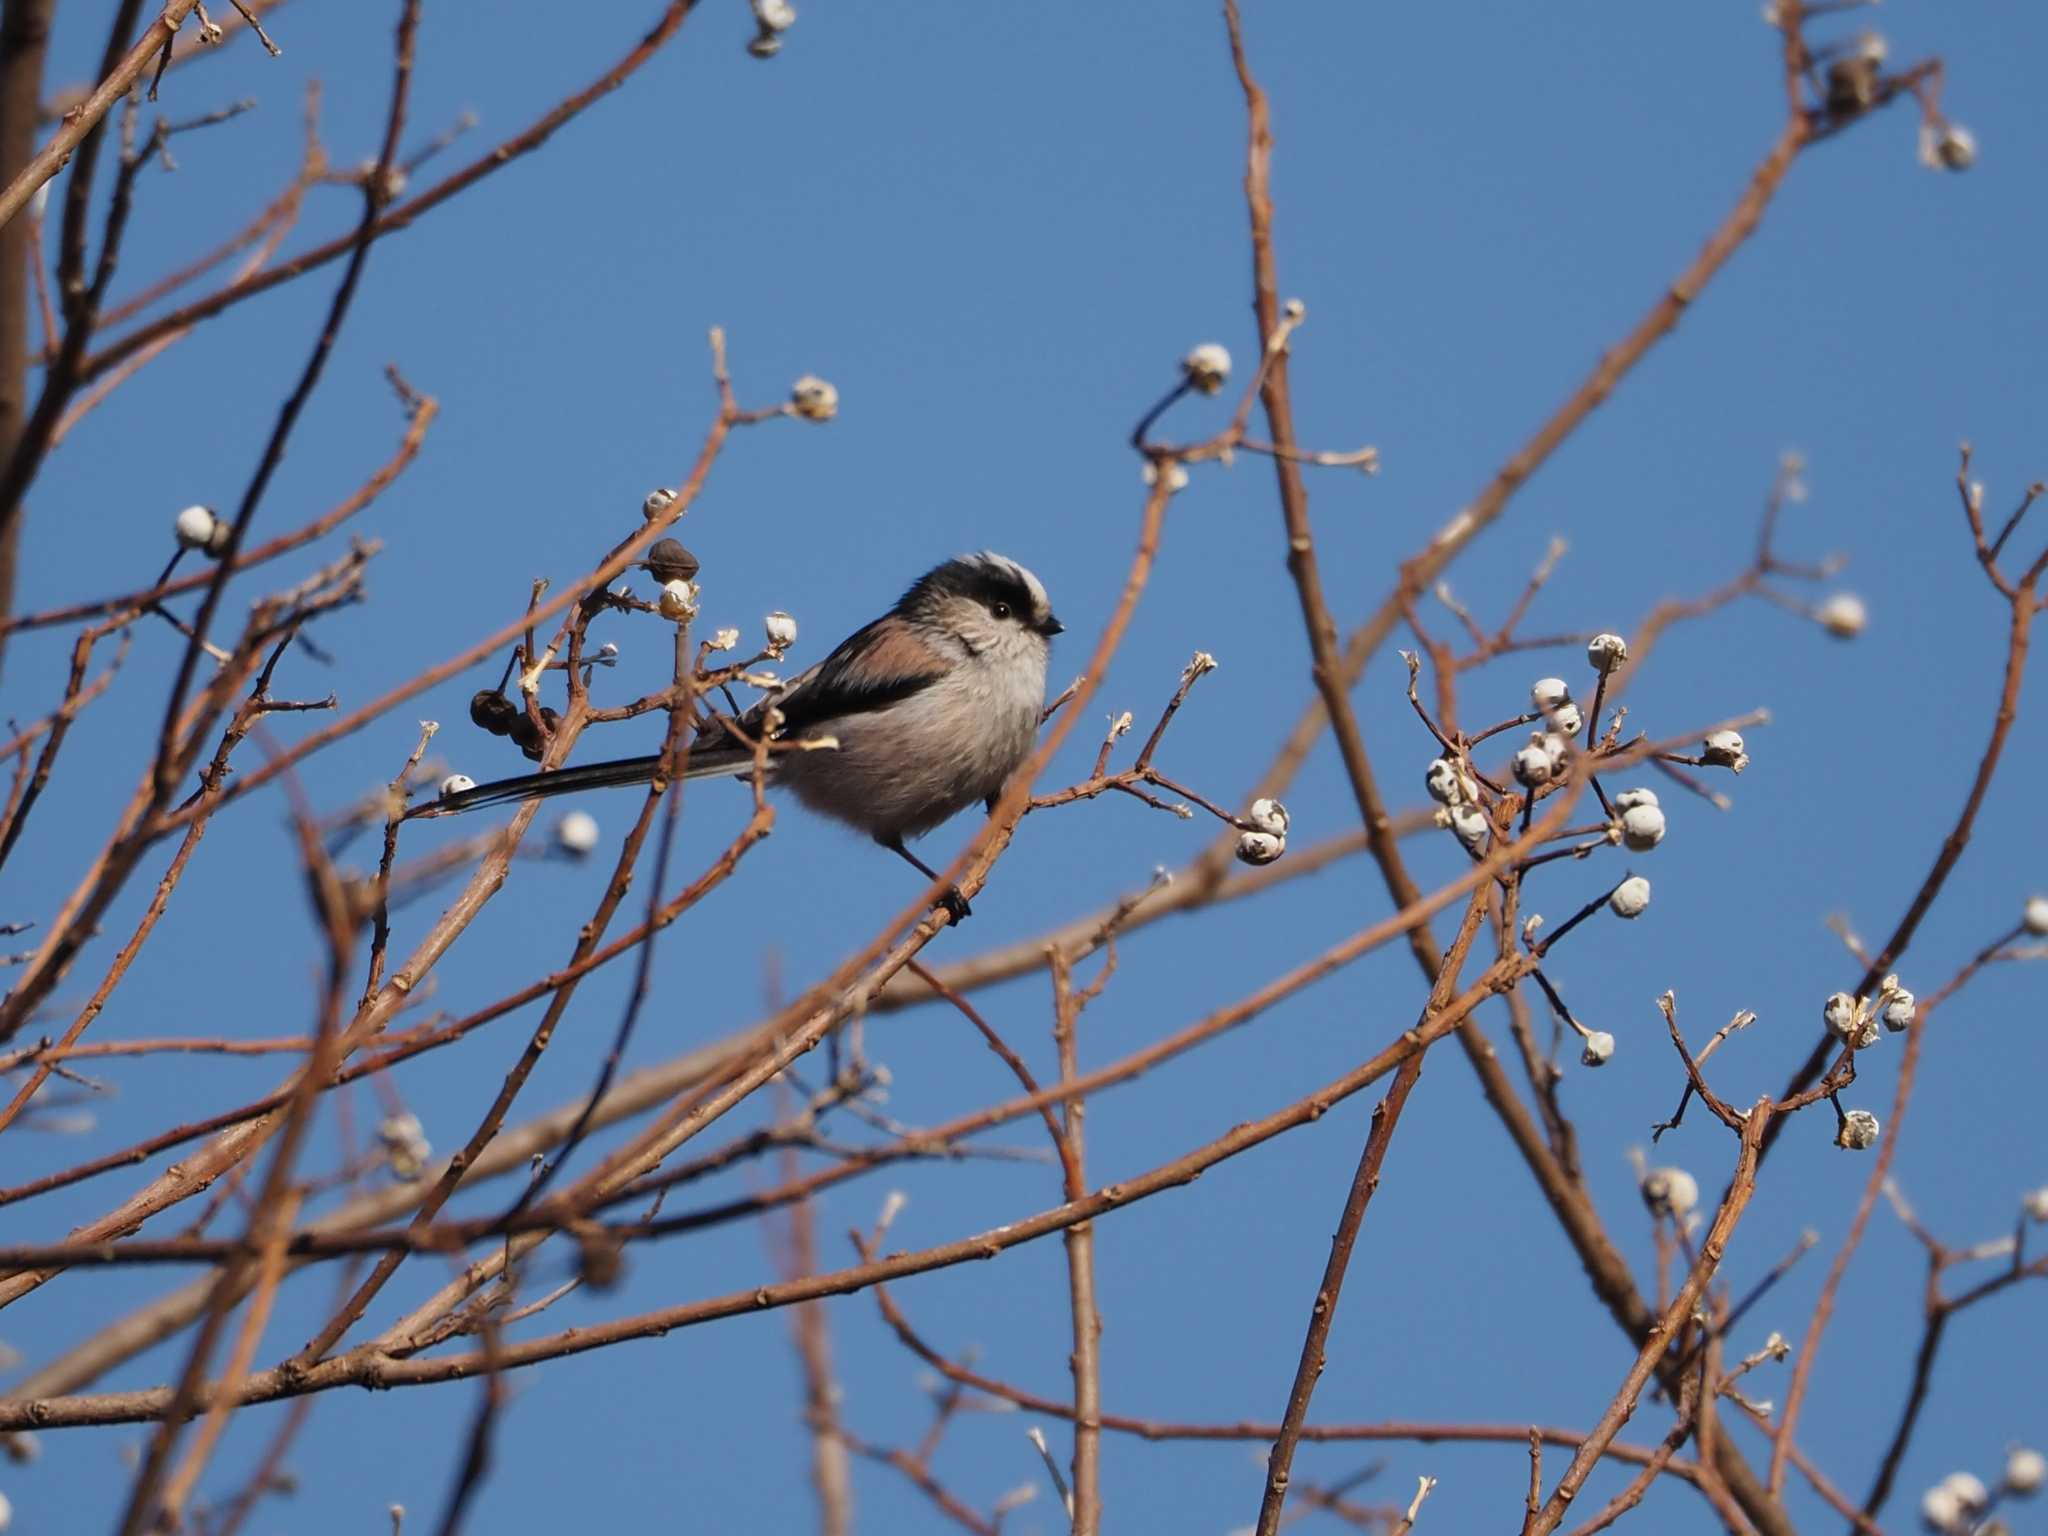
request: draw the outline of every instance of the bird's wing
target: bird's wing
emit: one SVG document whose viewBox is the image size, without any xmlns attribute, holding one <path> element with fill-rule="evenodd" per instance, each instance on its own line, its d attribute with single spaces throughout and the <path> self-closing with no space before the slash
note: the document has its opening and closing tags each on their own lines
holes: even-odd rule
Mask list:
<svg viewBox="0 0 2048 1536">
<path fill-rule="evenodd" d="M 836 719 L 868 712 L 912 696 L 939 681 L 951 663 L 924 641 L 908 623 L 892 614 L 870 623 L 841 643 L 828 657 L 795 677 L 781 693 L 749 710 L 744 723 L 756 723 L 771 703 L 783 713 L 783 737 L 799 736 Z"/>
</svg>

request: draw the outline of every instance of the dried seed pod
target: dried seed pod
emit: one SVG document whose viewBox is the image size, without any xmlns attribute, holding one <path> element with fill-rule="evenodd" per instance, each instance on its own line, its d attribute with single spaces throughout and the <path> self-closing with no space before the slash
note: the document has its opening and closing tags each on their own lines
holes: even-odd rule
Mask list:
<svg viewBox="0 0 2048 1536">
<path fill-rule="evenodd" d="M 649 550 L 644 566 L 658 582 L 664 584 L 676 580 L 692 581 L 701 568 L 701 563 L 696 556 L 677 540 L 671 537 L 659 540 Z"/>
<path fill-rule="evenodd" d="M 522 713 L 518 706 L 504 694 L 495 690 L 485 689 L 474 694 L 469 704 L 469 715 L 474 724 L 495 736 L 506 736 L 512 731 L 514 722 Z"/>
</svg>

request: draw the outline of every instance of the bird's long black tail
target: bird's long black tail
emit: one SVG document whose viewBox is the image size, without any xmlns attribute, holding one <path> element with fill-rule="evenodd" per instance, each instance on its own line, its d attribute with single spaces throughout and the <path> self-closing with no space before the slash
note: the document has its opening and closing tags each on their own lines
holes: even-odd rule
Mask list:
<svg viewBox="0 0 2048 1536">
<path fill-rule="evenodd" d="M 630 786 L 649 782 L 663 761 L 657 754 L 572 766 L 549 772 L 523 775 L 482 784 L 423 804 L 408 814 L 415 816 L 452 814 L 506 803 L 587 790 Z M 681 777 L 687 779 L 726 775 L 744 771 L 753 761 L 751 751 L 724 745 L 692 754 Z"/>
</svg>

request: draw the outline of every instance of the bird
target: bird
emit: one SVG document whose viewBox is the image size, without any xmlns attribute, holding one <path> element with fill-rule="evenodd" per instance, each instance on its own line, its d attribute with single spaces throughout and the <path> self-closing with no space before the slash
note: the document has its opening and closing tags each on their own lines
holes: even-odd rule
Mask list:
<svg viewBox="0 0 2048 1536">
<path fill-rule="evenodd" d="M 888 612 L 852 633 L 828 655 L 738 717 L 738 731 L 715 719 L 691 742 L 683 779 L 745 774 L 755 767 L 754 747 L 773 710 L 781 715 L 771 739 L 786 742 L 836 738 L 837 749 L 776 752 L 767 759 L 770 785 L 789 790 L 807 808 L 855 828 L 936 882 L 938 875 L 905 845 L 979 801 L 992 813 L 1003 787 L 1031 753 L 1043 715 L 1050 640 L 1064 630 L 1038 577 L 1010 557 L 984 551 L 950 558 L 918 577 Z M 448 793 L 416 814 L 446 814 L 536 797 L 649 782 L 665 760 L 657 753 L 505 779 Z M 955 923 L 972 911 L 955 886 L 942 899 Z"/>
</svg>

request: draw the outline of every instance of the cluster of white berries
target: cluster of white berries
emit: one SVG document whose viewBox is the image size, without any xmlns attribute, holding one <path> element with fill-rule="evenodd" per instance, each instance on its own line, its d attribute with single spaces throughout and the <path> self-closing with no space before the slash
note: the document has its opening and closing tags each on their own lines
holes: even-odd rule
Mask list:
<svg viewBox="0 0 2048 1536">
<path fill-rule="evenodd" d="M 1187 354 L 1182 363 L 1183 372 L 1189 384 L 1201 393 L 1213 395 L 1219 392 L 1228 380 L 1231 364 L 1230 354 L 1221 344 L 1208 343 L 1197 346 Z"/>
<path fill-rule="evenodd" d="M 1562 678 L 1546 677 L 1538 680 L 1530 689 L 1533 706 L 1546 717 L 1553 729 L 1567 736 L 1576 735 L 1578 729 L 1583 723 L 1567 683 Z"/>
<path fill-rule="evenodd" d="M 177 514 L 174 525 L 175 540 L 182 548 L 198 550 L 210 557 L 217 558 L 225 552 L 233 527 L 210 507 L 192 504 Z"/>
<path fill-rule="evenodd" d="M 1880 1024 L 1895 1033 L 1906 1031 L 1917 1017 L 1917 1001 L 1914 994 L 1901 986 L 1896 974 L 1884 976 L 1875 997 L 1859 998 L 1844 992 L 1833 993 L 1824 1003 L 1823 1016 L 1828 1031 L 1852 1050 L 1865 1050 L 1878 1041 Z"/>
<path fill-rule="evenodd" d="M 1660 1167 L 1647 1170 L 1640 1179 L 1639 1190 L 1644 1201 L 1654 1215 L 1667 1215 L 1681 1222 L 1697 1207 L 1699 1195 L 1698 1182 L 1685 1170 L 1674 1167 Z"/>
<path fill-rule="evenodd" d="M 796 415 L 810 421 L 823 422 L 833 419 L 838 412 L 839 394 L 835 387 L 827 381 L 814 375 L 805 375 L 797 380 L 792 387 L 790 405 Z"/>
<path fill-rule="evenodd" d="M 1977 1523 L 1999 1496 L 2033 1497 L 2048 1483 L 2048 1457 L 2028 1447 L 2015 1447 L 2008 1451 L 2000 1487 L 1995 1491 L 1987 1489 L 1982 1480 L 1967 1472 L 1954 1472 L 1923 1494 L 1920 1506 L 1921 1518 L 1929 1529 L 1950 1536 L 1991 1529 Z"/>
<path fill-rule="evenodd" d="M 1479 802 L 1478 784 L 1472 775 L 1453 759 L 1439 757 L 1430 764 L 1425 777 L 1426 790 L 1441 808 L 1435 813 L 1436 824 L 1450 829 L 1466 849 L 1475 855 L 1482 853 L 1490 831 L 1488 819 Z"/>
<path fill-rule="evenodd" d="M 2034 896 L 2028 900 L 2023 910 L 2023 926 L 2028 933 L 2037 936 L 2048 936 L 2048 896 Z"/>
<path fill-rule="evenodd" d="M 1633 852 L 1647 852 L 1662 842 L 1666 829 L 1665 817 L 1655 793 L 1647 788 L 1635 788 L 1616 794 L 1613 803 L 1617 817 L 1610 835 L 1618 839 Z"/>
<path fill-rule="evenodd" d="M 1989 1504 L 1989 1493 L 1981 1480 L 1966 1471 L 1951 1474 L 1924 1494 L 1921 1503 L 1922 1518 L 1930 1529 L 1944 1533 L 1967 1530 L 1972 1518 Z"/>
<path fill-rule="evenodd" d="M 449 798 L 476 787 L 476 781 L 467 775 L 455 772 L 443 779 L 439 787 L 439 796 L 444 799 Z"/>
<path fill-rule="evenodd" d="M 1518 782 L 1532 790 L 1561 777 L 1569 758 L 1571 733 L 1560 730 L 1533 732 L 1528 745 L 1518 751 L 1513 759 L 1512 770 Z M 1577 710 L 1568 701 L 1564 709 L 1570 710 L 1573 722 L 1577 721 Z"/>
<path fill-rule="evenodd" d="M 378 1126 L 377 1137 L 393 1176 L 401 1182 L 416 1182 L 422 1177 L 431 1154 L 431 1146 L 417 1117 L 410 1112 L 402 1112 L 385 1118 Z"/>
<path fill-rule="evenodd" d="M 1241 862 L 1256 866 L 1270 865 L 1284 855 L 1290 818 L 1285 806 L 1277 800 L 1263 797 L 1254 801 L 1245 819 L 1251 826 L 1242 831 L 1236 845 L 1235 854 Z"/>
<path fill-rule="evenodd" d="M 798 627 L 792 616 L 786 612 L 778 610 L 767 615 L 763 622 L 765 645 L 768 656 L 781 661 L 787 650 L 797 641 Z"/>
<path fill-rule="evenodd" d="M 1583 1032 L 1582 1041 L 1581 1064 L 1590 1067 L 1600 1067 L 1612 1058 L 1616 1046 L 1615 1037 L 1608 1031 L 1588 1030 Z"/>
<path fill-rule="evenodd" d="M 571 858 L 581 859 L 593 851 L 599 839 L 600 829 L 596 819 L 587 812 L 576 810 L 563 815 L 556 828 L 556 843 Z"/>
<path fill-rule="evenodd" d="M 677 500 L 678 493 L 674 490 L 663 487 L 657 487 L 646 495 L 643 502 L 643 515 L 646 520 L 653 521 L 667 511 Z"/>
</svg>

